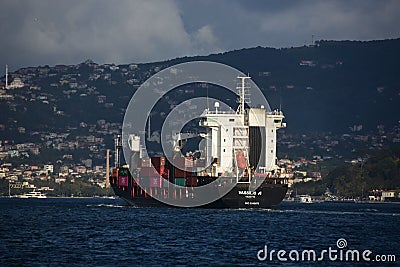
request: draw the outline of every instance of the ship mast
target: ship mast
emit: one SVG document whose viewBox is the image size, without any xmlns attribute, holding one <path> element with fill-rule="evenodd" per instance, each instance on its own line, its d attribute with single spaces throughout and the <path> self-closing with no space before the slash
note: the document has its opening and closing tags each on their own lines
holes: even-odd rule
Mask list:
<svg viewBox="0 0 400 267">
<path fill-rule="evenodd" d="M 116 168 L 119 167 L 120 167 L 120 155 L 122 148 L 122 142 L 121 135 L 116 135 L 118 136 L 114 139 L 115 147 L 115 164 L 114 164 Z"/>
<path fill-rule="evenodd" d="M 151 141 L 151 125 L 150 127 L 151 121 L 151 114 L 149 111 L 148 118 L 148 131 L 147 129 L 148 135 L 147 140 L 150 141 Z"/>
<path fill-rule="evenodd" d="M 250 87 L 246 84 L 246 80 L 252 78 L 248 76 L 238 76 L 237 78 L 241 80 L 240 84 L 238 84 L 237 89 L 239 97 L 238 101 L 239 103 L 239 105 L 236 113 L 239 114 L 244 115 L 245 113 L 245 104 L 246 100 L 245 97 L 247 92 L 246 92 L 249 88 Z"/>
</svg>

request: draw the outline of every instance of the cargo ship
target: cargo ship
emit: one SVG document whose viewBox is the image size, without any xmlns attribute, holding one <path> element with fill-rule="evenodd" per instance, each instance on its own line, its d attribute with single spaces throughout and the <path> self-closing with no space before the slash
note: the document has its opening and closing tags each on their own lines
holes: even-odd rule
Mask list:
<svg viewBox="0 0 400 267">
<path fill-rule="evenodd" d="M 288 189 L 288 181 L 284 174 L 285 170 L 278 167 L 276 154 L 277 130 L 287 127 L 281 110 L 268 110 L 265 106 L 249 107 L 245 105 L 246 80 L 251 78 L 247 76 L 240 76 L 238 86 L 239 104 L 237 110 L 221 111 L 217 101 L 214 106 L 215 110 L 205 109 L 198 124 L 206 131 L 198 134 L 192 133 L 179 133 L 171 134 L 173 142 L 173 156 L 143 157 L 143 138 L 134 134 L 128 136 L 125 141 L 120 135 L 115 138 L 115 166 L 108 181 L 116 194 L 130 205 L 141 207 L 158 207 L 162 206 L 177 207 L 226 208 L 260 208 L 269 209 L 278 206 L 285 196 Z M 188 140 L 195 137 L 203 138 L 205 145 L 201 152 L 197 151 L 183 155 L 180 150 Z M 131 156 L 127 165 L 121 165 L 120 160 L 123 141 L 131 150 Z"/>
</svg>

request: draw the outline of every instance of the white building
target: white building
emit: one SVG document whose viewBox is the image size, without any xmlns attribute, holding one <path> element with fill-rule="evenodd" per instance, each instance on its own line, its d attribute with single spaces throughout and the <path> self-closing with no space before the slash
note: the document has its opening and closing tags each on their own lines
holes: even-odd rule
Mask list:
<svg viewBox="0 0 400 267">
<path fill-rule="evenodd" d="M 7 89 L 15 89 L 24 87 L 25 85 L 20 78 L 14 78 L 14 79 L 7 87 Z"/>
<path fill-rule="evenodd" d="M 396 196 L 396 191 L 394 190 L 390 190 L 386 191 L 382 191 L 382 198 L 381 196 L 382 201 L 385 201 L 385 199 L 390 198 L 395 198 Z"/>
<path fill-rule="evenodd" d="M 51 164 L 46 164 L 45 166 L 44 164 L 43 170 L 48 174 L 50 174 L 54 172 L 54 166 Z"/>
</svg>

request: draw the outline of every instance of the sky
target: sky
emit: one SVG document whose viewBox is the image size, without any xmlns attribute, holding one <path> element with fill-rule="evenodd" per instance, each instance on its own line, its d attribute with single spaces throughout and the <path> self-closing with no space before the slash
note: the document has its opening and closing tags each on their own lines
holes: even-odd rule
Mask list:
<svg viewBox="0 0 400 267">
<path fill-rule="evenodd" d="M 77 64 L 89 59 L 101 64 L 106 63 L 114 63 L 118 64 L 154 62 L 183 56 L 204 55 L 249 47 L 263 46 L 276 48 L 298 46 L 311 43 L 313 36 L 315 40 L 370 40 L 394 38 L 400 38 L 400 0 L 342 0 L 338 1 L 300 0 L 295 1 L 281 0 L 277 1 L 261 0 L 246 1 L 241 0 L 86 0 L 0 0 L 0 74 L 4 74 L 4 67 L 7 63 L 11 71 L 23 67 L 44 65 L 69 64 Z"/>
</svg>

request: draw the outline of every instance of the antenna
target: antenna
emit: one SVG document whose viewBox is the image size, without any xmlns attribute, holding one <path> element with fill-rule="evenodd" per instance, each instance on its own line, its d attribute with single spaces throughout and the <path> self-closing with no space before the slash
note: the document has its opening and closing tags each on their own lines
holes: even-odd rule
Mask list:
<svg viewBox="0 0 400 267">
<path fill-rule="evenodd" d="M 206 97 L 207 101 L 207 113 L 209 110 L 209 97 L 208 93 L 209 95 L 208 87 L 207 85 L 206 89 L 207 95 L 207 99 Z"/>
<path fill-rule="evenodd" d="M 237 114 L 244 114 L 245 112 L 245 99 L 246 89 L 250 89 L 249 88 L 248 84 L 246 87 L 246 80 L 252 78 L 249 76 L 238 76 L 237 78 L 241 80 L 241 82 L 237 87 L 238 92 L 239 96 L 239 106 L 237 110 Z"/>
</svg>

